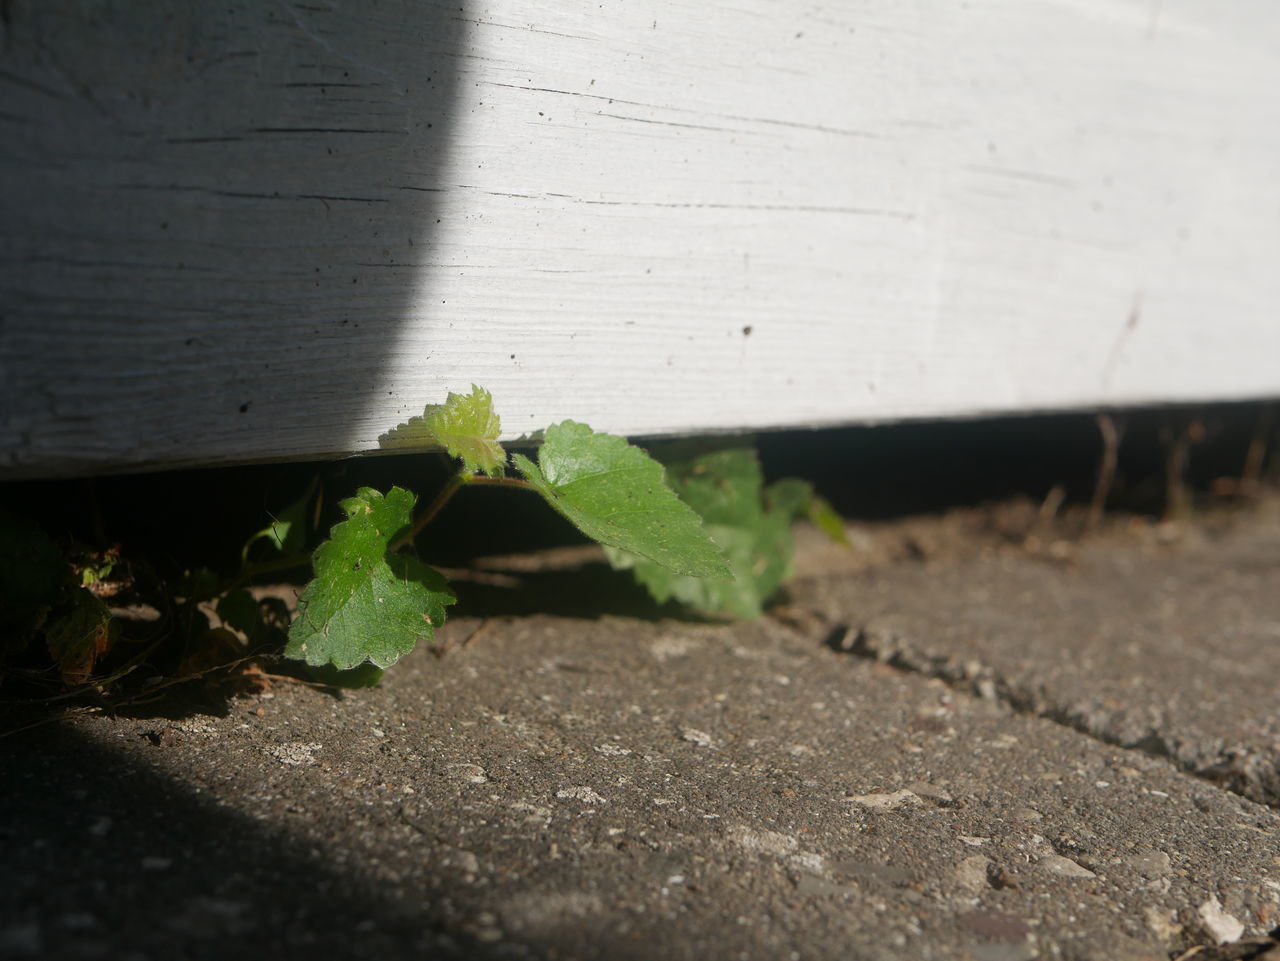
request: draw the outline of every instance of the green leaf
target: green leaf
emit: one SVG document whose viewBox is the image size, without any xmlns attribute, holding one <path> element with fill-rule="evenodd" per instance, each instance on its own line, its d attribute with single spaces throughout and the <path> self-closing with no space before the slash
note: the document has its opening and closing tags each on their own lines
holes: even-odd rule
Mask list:
<svg viewBox="0 0 1280 961">
<path fill-rule="evenodd" d="M 814 492 L 813 487 L 809 482 L 794 478 L 787 478 L 774 483 L 764 492 L 769 509 L 785 513 L 792 518 L 805 517 L 827 536 L 832 541 L 847 548 L 852 547 L 845 530 L 843 518 L 838 514 L 828 501 Z"/>
<path fill-rule="evenodd" d="M 410 527 L 414 496 L 394 486 L 386 496 L 367 487 L 340 504 L 349 518 L 333 527 L 330 539 L 314 552 L 315 577 L 307 586 L 299 600 L 299 614 L 291 626 L 285 655 L 317 667 L 328 663 L 345 672 L 367 661 L 384 669 L 412 650 L 419 638 L 430 642 L 435 628 L 445 623 L 445 607 L 456 600 L 442 575 L 414 558 L 388 553 L 389 544 Z"/>
<path fill-rule="evenodd" d="M 118 635 L 118 626 L 103 602 L 82 586 L 73 591 L 70 608 L 51 619 L 45 628 L 46 643 L 66 683 L 70 685 L 81 684 L 88 680 L 96 663 L 109 651 Z"/>
<path fill-rule="evenodd" d="M 673 599 L 698 610 L 752 620 L 762 614 L 764 603 L 791 574 L 792 546 L 789 521 L 782 515 L 775 514 L 762 518 L 751 528 L 710 524 L 705 528 L 724 552 L 732 572 L 730 576 L 698 578 L 680 575 L 638 557 L 607 548 L 606 555 L 616 569 L 630 569 L 638 580 L 659 603 Z"/>
<path fill-rule="evenodd" d="M 828 501 L 815 493 L 811 498 L 807 514 L 809 520 L 833 542 L 846 548 L 853 549 L 845 528 L 844 520 Z"/>
<path fill-rule="evenodd" d="M 278 552 L 288 555 L 301 553 L 305 548 L 308 509 L 315 495 L 319 485 L 319 479 L 314 477 L 302 495 L 273 518 L 271 524 L 256 533 L 246 542 L 242 551 L 242 562 L 247 562 L 248 553 L 251 546 L 259 540 L 267 540 Z"/>
<path fill-rule="evenodd" d="M 88 587 L 91 585 L 107 581 L 120 561 L 118 546 L 100 552 L 84 551 L 76 557 L 74 565 L 79 568 L 80 576 L 80 586 Z"/>
<path fill-rule="evenodd" d="M 729 571 L 721 552 L 703 529 L 698 516 L 665 484 L 662 466 L 621 437 L 593 431 L 586 425 L 566 420 L 547 429 L 537 465 L 518 453 L 512 457 L 518 469 L 552 506 L 588 536 L 606 546 L 620 549 L 682 574 L 696 577 L 728 575 Z"/>
<path fill-rule="evenodd" d="M 764 516 L 764 505 L 762 501 L 763 477 L 756 452 L 749 448 L 737 448 L 709 453 L 695 458 L 691 462 L 668 465 L 667 471 L 673 486 L 682 498 L 709 523 L 740 526 L 750 525 Z"/>
<path fill-rule="evenodd" d="M 434 438 L 451 456 L 461 459 L 466 470 L 473 473 L 480 472 L 492 477 L 500 476 L 505 466 L 507 454 L 497 440 L 501 431 L 499 417 L 494 413 L 489 392 L 473 384 L 471 395 L 450 393 L 445 404 L 426 410 L 425 421 Z"/>
<path fill-rule="evenodd" d="M 808 514 L 810 504 L 814 497 L 813 487 L 809 482 L 795 478 L 785 478 L 769 486 L 764 492 L 765 501 L 769 510 L 783 513 L 793 520 Z"/>
<path fill-rule="evenodd" d="M 745 618 L 759 617 L 767 601 L 792 573 L 793 544 L 789 525 L 796 517 L 814 515 L 815 503 L 828 512 L 843 535 L 840 519 L 821 498 L 816 497 L 809 482 L 788 478 L 765 488 L 757 456 L 751 448 L 737 448 L 711 452 L 667 465 L 667 476 L 674 490 L 705 520 L 707 532 L 723 550 L 732 570 L 732 575 L 699 579 L 678 576 L 639 558 L 617 551 L 607 551 L 610 561 L 616 568 L 632 570 L 635 577 L 660 603 L 673 598 L 694 608 Z"/>
<path fill-rule="evenodd" d="M 500 476 L 506 464 L 506 452 L 497 441 L 500 431 L 500 420 L 493 411 L 491 394 L 473 383 L 471 394 L 449 393 L 445 405 L 427 405 L 422 415 L 413 417 L 377 438 L 381 449 L 395 451 L 416 451 L 435 446 L 443 447 L 451 456 L 461 459 L 467 472 L 480 472 L 492 477 Z"/>
</svg>

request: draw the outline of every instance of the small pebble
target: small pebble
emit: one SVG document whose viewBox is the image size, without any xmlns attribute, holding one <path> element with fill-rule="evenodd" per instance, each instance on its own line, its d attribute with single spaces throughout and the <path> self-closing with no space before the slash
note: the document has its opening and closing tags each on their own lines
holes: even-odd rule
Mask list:
<svg viewBox="0 0 1280 961">
<path fill-rule="evenodd" d="M 608 743 L 597 745 L 593 749 L 598 753 L 608 756 L 624 756 L 632 754 L 631 750 L 616 744 Z"/>
<path fill-rule="evenodd" d="M 570 799 L 577 800 L 585 804 L 607 804 L 607 800 L 589 786 L 576 786 L 558 790 L 555 796 L 559 799 Z"/>
<path fill-rule="evenodd" d="M 1150 905 L 1143 910 L 1143 917 L 1149 930 L 1157 937 L 1167 942 L 1181 935 L 1183 928 L 1177 923 L 1176 912 L 1156 905 Z"/>
<path fill-rule="evenodd" d="M 954 869 L 952 873 L 955 881 L 963 889 L 972 893 L 976 893 L 988 886 L 988 873 L 992 862 L 982 855 L 973 855 L 962 860 Z"/>
<path fill-rule="evenodd" d="M 272 745 L 264 748 L 265 752 L 283 764 L 291 766 L 299 766 L 317 763 L 313 754 L 321 749 L 322 745 L 318 743 L 306 743 L 292 742 L 287 744 Z"/>
<path fill-rule="evenodd" d="M 905 788 L 892 793 L 878 793 L 849 796 L 844 799 L 848 802 L 854 803 L 867 808 L 885 810 L 894 808 L 907 803 L 919 803 L 920 799 L 915 793 Z"/>
<path fill-rule="evenodd" d="M 474 784 L 484 784 L 488 783 L 487 773 L 484 768 L 478 765 L 465 763 L 450 765 L 449 770 L 453 778 Z"/>
<path fill-rule="evenodd" d="M 1041 857 L 1038 863 L 1043 870 L 1065 877 L 1078 878 L 1095 878 L 1096 874 L 1071 859 L 1055 854 L 1049 854 Z"/>
<path fill-rule="evenodd" d="M 798 848 L 798 841 L 793 837 L 777 832 L 766 830 L 759 830 L 743 825 L 739 825 L 730 828 L 727 833 L 730 841 L 742 848 L 754 853 L 781 856 L 790 854 Z"/>
<path fill-rule="evenodd" d="M 1239 920 L 1225 912 L 1217 897 L 1211 897 L 1197 908 L 1197 916 L 1205 932 L 1219 944 L 1223 944 L 1239 940 L 1243 935 L 1245 927 Z"/>
<path fill-rule="evenodd" d="M 945 804 L 950 803 L 953 799 L 947 791 L 940 787 L 924 781 L 915 781 L 907 785 L 906 789 L 918 796 Z"/>
<path fill-rule="evenodd" d="M 1170 873 L 1172 869 L 1171 860 L 1165 852 L 1151 849 L 1144 849 L 1124 858 L 1123 863 L 1130 868 L 1148 878 L 1156 878 Z"/>
</svg>

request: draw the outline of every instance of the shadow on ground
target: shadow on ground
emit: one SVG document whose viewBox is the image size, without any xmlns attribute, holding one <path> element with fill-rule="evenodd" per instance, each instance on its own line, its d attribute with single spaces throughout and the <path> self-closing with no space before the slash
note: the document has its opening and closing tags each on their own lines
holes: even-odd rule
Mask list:
<svg viewBox="0 0 1280 961">
<path fill-rule="evenodd" d="M 505 571 L 501 569 L 467 572 L 451 582 L 459 601 L 450 612 L 452 616 L 503 617 L 545 615 L 585 619 L 613 616 L 649 621 L 664 619 L 700 622 L 708 620 L 674 602 L 659 604 L 626 572 L 616 571 L 602 560 L 558 570 L 528 571 Z M 722 623 L 724 618 L 713 619 L 713 623 Z"/>
<path fill-rule="evenodd" d="M 154 771 L 123 752 L 63 727 L 50 727 L 3 742 L 0 758 L 8 787 L 0 801 L 0 835 L 6 882 L 0 889 L 0 955 L 9 958 L 194 958 L 317 956 L 332 958 L 379 957 L 488 958 L 497 956 L 467 934 L 444 925 L 433 908 L 441 884 L 424 864 L 425 882 L 415 886 L 388 882 L 340 865 L 352 852 L 323 851 L 304 840 L 266 829 L 218 803 L 216 785 L 186 787 Z"/>
</svg>

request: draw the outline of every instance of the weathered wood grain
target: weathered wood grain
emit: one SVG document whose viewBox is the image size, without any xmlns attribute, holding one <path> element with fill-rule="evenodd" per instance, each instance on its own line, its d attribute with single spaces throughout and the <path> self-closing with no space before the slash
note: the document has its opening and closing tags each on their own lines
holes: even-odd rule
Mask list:
<svg viewBox="0 0 1280 961">
<path fill-rule="evenodd" d="M 0 98 L 0 474 L 19 477 L 335 455 L 374 449 L 381 433 L 474 380 L 492 389 L 511 436 L 569 415 L 624 434 L 670 433 L 1280 395 L 1280 348 L 1280 9 L 1262 0 L 1057 0 L 924 4 L 856 0 L 820 5 L 748 0 L 435 4 L 402 0 L 356 2 L 12 0 L 1 23 Z"/>
</svg>

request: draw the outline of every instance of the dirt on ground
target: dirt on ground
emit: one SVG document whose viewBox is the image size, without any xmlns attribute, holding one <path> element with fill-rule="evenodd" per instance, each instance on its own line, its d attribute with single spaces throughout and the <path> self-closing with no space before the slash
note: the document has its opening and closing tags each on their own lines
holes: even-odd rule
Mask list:
<svg viewBox="0 0 1280 961">
<path fill-rule="evenodd" d="M 852 528 L 853 551 L 839 550 L 802 531 L 797 576 L 779 605 L 755 623 L 726 623 L 673 615 L 624 586 L 589 548 L 483 561 L 462 573 L 460 612 L 443 630 L 444 652 L 420 649 L 388 673 L 380 688 L 339 694 L 278 678 L 259 696 L 222 701 L 191 695 L 147 716 L 78 715 L 0 739 L 1 958 L 181 960 L 234 956 L 534 959 L 937 959 L 941 961 L 1152 961 L 1174 957 L 1277 960 L 1280 919 L 1280 508 L 1273 502 L 1173 524 L 1113 519 L 1089 534 L 1082 519 L 1030 502 Z"/>
</svg>

